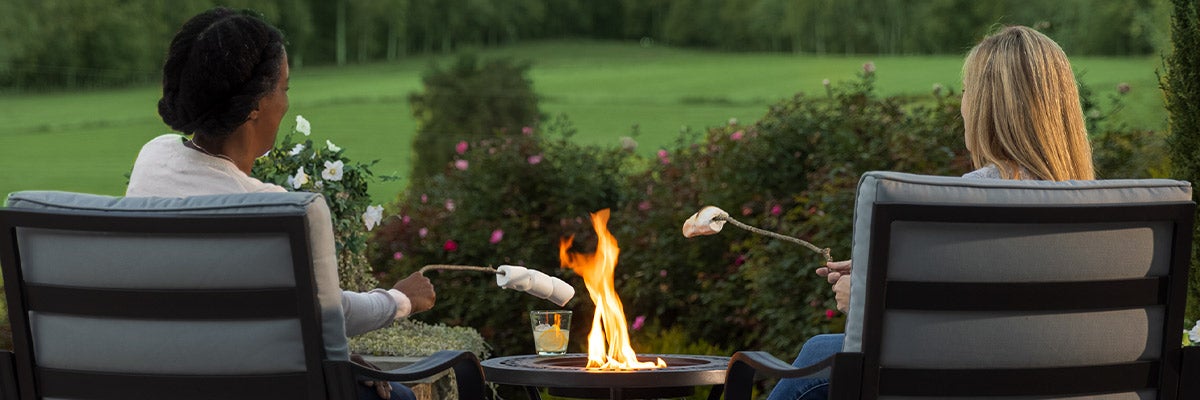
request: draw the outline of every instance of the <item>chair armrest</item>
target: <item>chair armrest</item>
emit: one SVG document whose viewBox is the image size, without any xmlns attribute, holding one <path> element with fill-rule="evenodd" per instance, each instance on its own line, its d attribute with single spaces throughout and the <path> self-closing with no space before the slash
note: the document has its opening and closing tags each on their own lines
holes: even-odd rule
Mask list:
<svg viewBox="0 0 1200 400">
<path fill-rule="evenodd" d="M 1182 363 L 1180 373 L 1180 386 L 1177 398 L 1182 399 L 1191 399 L 1200 398 L 1200 379 L 1195 379 L 1196 376 L 1200 376 L 1200 347 L 1196 346 L 1189 346 L 1181 349 L 1181 355 Z"/>
<path fill-rule="evenodd" d="M 15 365 L 15 355 L 10 351 L 0 351 L 0 399 L 9 400 L 14 400 L 18 399 L 17 379 Z"/>
<path fill-rule="evenodd" d="M 824 377 L 830 377 L 831 367 L 837 355 L 831 356 L 814 364 L 805 367 L 797 368 L 765 352 L 757 351 L 736 352 L 731 358 L 726 377 L 725 386 L 726 400 L 749 400 L 751 395 L 751 389 L 756 373 L 761 373 L 766 376 L 775 378 Z"/>
<path fill-rule="evenodd" d="M 481 399 L 490 398 L 490 392 L 485 385 L 483 372 L 478 359 L 473 353 L 465 351 L 455 351 L 446 350 L 440 351 L 413 364 L 400 368 L 387 371 L 380 371 L 352 363 L 352 370 L 354 374 L 388 381 L 413 381 L 429 377 L 450 368 L 454 370 L 460 398 L 469 399 Z"/>
</svg>

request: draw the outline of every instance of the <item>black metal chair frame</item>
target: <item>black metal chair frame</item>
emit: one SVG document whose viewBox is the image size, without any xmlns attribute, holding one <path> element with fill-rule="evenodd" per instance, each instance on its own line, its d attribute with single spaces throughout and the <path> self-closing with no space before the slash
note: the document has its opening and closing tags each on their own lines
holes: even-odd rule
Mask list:
<svg viewBox="0 0 1200 400">
<path fill-rule="evenodd" d="M 330 360 L 326 358 L 303 214 L 201 216 L 125 213 L 61 212 L 4 209 L 0 211 L 0 256 L 13 335 L 14 352 L 0 351 L 0 393 L 7 399 L 32 399 L 46 397 L 113 399 L 155 399 L 164 397 L 194 399 L 256 399 L 269 398 L 356 399 L 356 375 L 391 381 L 412 381 L 422 379 L 453 367 L 462 398 L 487 398 L 490 392 L 486 389 L 478 359 L 471 352 L 441 351 L 410 366 L 390 371 L 378 371 L 345 361 Z M 78 231 L 160 234 L 285 233 L 290 240 L 296 286 L 291 288 L 248 290 L 140 290 L 94 289 L 25 283 L 16 232 L 20 228 L 56 229 Z M 194 320 L 265 318 L 297 318 L 301 324 L 306 371 L 286 374 L 209 376 L 159 374 L 155 375 L 63 370 L 38 366 L 28 314 L 37 311 L 79 315 L 153 319 Z"/>
<path fill-rule="evenodd" d="M 875 399 L 882 395 L 946 397 L 983 396 L 1087 395 L 1157 388 L 1160 400 L 1200 398 L 1200 379 L 1180 379 L 1185 376 L 1200 377 L 1200 347 L 1180 348 L 1192 239 L 1195 202 L 1136 205 L 1056 206 L 981 206 L 881 203 L 874 205 L 861 353 L 842 352 L 806 368 L 796 368 L 764 352 L 739 352 L 732 356 L 726 379 L 726 399 L 748 399 L 756 372 L 775 378 L 790 378 L 821 375 L 831 377 L 831 399 Z M 888 281 L 889 245 L 893 221 L 992 223 L 1067 223 L 1165 221 L 1174 224 L 1168 277 L 1101 281 L 1010 283 L 951 283 Z M 881 367 L 880 360 L 884 309 L 983 311 L 1017 310 L 1026 311 L 1139 308 L 1155 305 L 1165 306 L 1160 360 L 1109 365 L 1024 369 L 902 369 Z M 957 299 L 952 304 L 942 300 L 947 298 Z"/>
</svg>

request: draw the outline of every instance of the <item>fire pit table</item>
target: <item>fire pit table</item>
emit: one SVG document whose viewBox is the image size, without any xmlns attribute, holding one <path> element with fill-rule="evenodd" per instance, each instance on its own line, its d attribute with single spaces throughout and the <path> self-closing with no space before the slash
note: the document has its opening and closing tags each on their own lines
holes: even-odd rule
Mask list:
<svg viewBox="0 0 1200 400">
<path fill-rule="evenodd" d="M 524 386 L 531 400 L 540 400 L 539 387 L 546 387 L 553 396 L 578 398 L 639 399 L 691 396 L 696 386 L 713 386 L 709 396 L 710 400 L 718 399 L 723 391 L 723 385 L 729 357 L 694 355 L 674 355 L 646 354 L 638 355 L 639 361 L 653 361 L 659 357 L 669 365 L 663 368 L 628 370 L 588 370 L 583 367 L 587 364 L 587 354 L 573 354 L 558 356 L 545 356 L 529 355 L 502 357 L 485 360 L 481 363 L 487 380 L 493 383 Z"/>
</svg>

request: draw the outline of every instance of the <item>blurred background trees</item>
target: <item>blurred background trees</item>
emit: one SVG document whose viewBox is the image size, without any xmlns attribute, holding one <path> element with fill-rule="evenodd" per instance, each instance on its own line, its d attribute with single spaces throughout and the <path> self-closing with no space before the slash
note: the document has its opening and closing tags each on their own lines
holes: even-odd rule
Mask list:
<svg viewBox="0 0 1200 400">
<path fill-rule="evenodd" d="M 618 0 L 601 2 L 585 0 L 180 0 L 167 3 L 156 0 L 11 0 L 0 3 L 0 89 L 112 87 L 156 81 L 169 36 L 186 18 L 217 4 L 238 8 L 253 8 L 285 32 L 294 66 L 377 62 L 416 54 L 447 53 L 467 47 L 490 47 L 536 39 L 561 38 L 636 40 L 642 43 L 736 51 L 799 52 L 817 54 L 961 54 L 997 23 L 1030 25 L 1048 34 L 1074 55 L 1148 55 L 1169 49 L 1168 0 L 1061 0 L 1056 2 L 943 0 L 908 2 L 900 0 L 676 0 Z"/>
</svg>

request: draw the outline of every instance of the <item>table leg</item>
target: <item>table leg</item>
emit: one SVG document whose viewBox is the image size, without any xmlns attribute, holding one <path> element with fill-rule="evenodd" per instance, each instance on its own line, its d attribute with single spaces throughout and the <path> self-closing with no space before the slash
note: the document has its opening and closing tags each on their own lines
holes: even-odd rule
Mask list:
<svg viewBox="0 0 1200 400">
<path fill-rule="evenodd" d="M 709 393 L 708 400 L 720 400 L 721 396 L 723 393 L 723 384 L 719 384 L 712 386 Z"/>
<path fill-rule="evenodd" d="M 526 390 L 528 398 L 531 400 L 541 400 L 540 394 L 537 387 L 531 386 L 523 386 Z"/>
<path fill-rule="evenodd" d="M 610 391 L 610 400 L 623 400 L 622 389 L 620 388 L 611 388 Z"/>
</svg>

